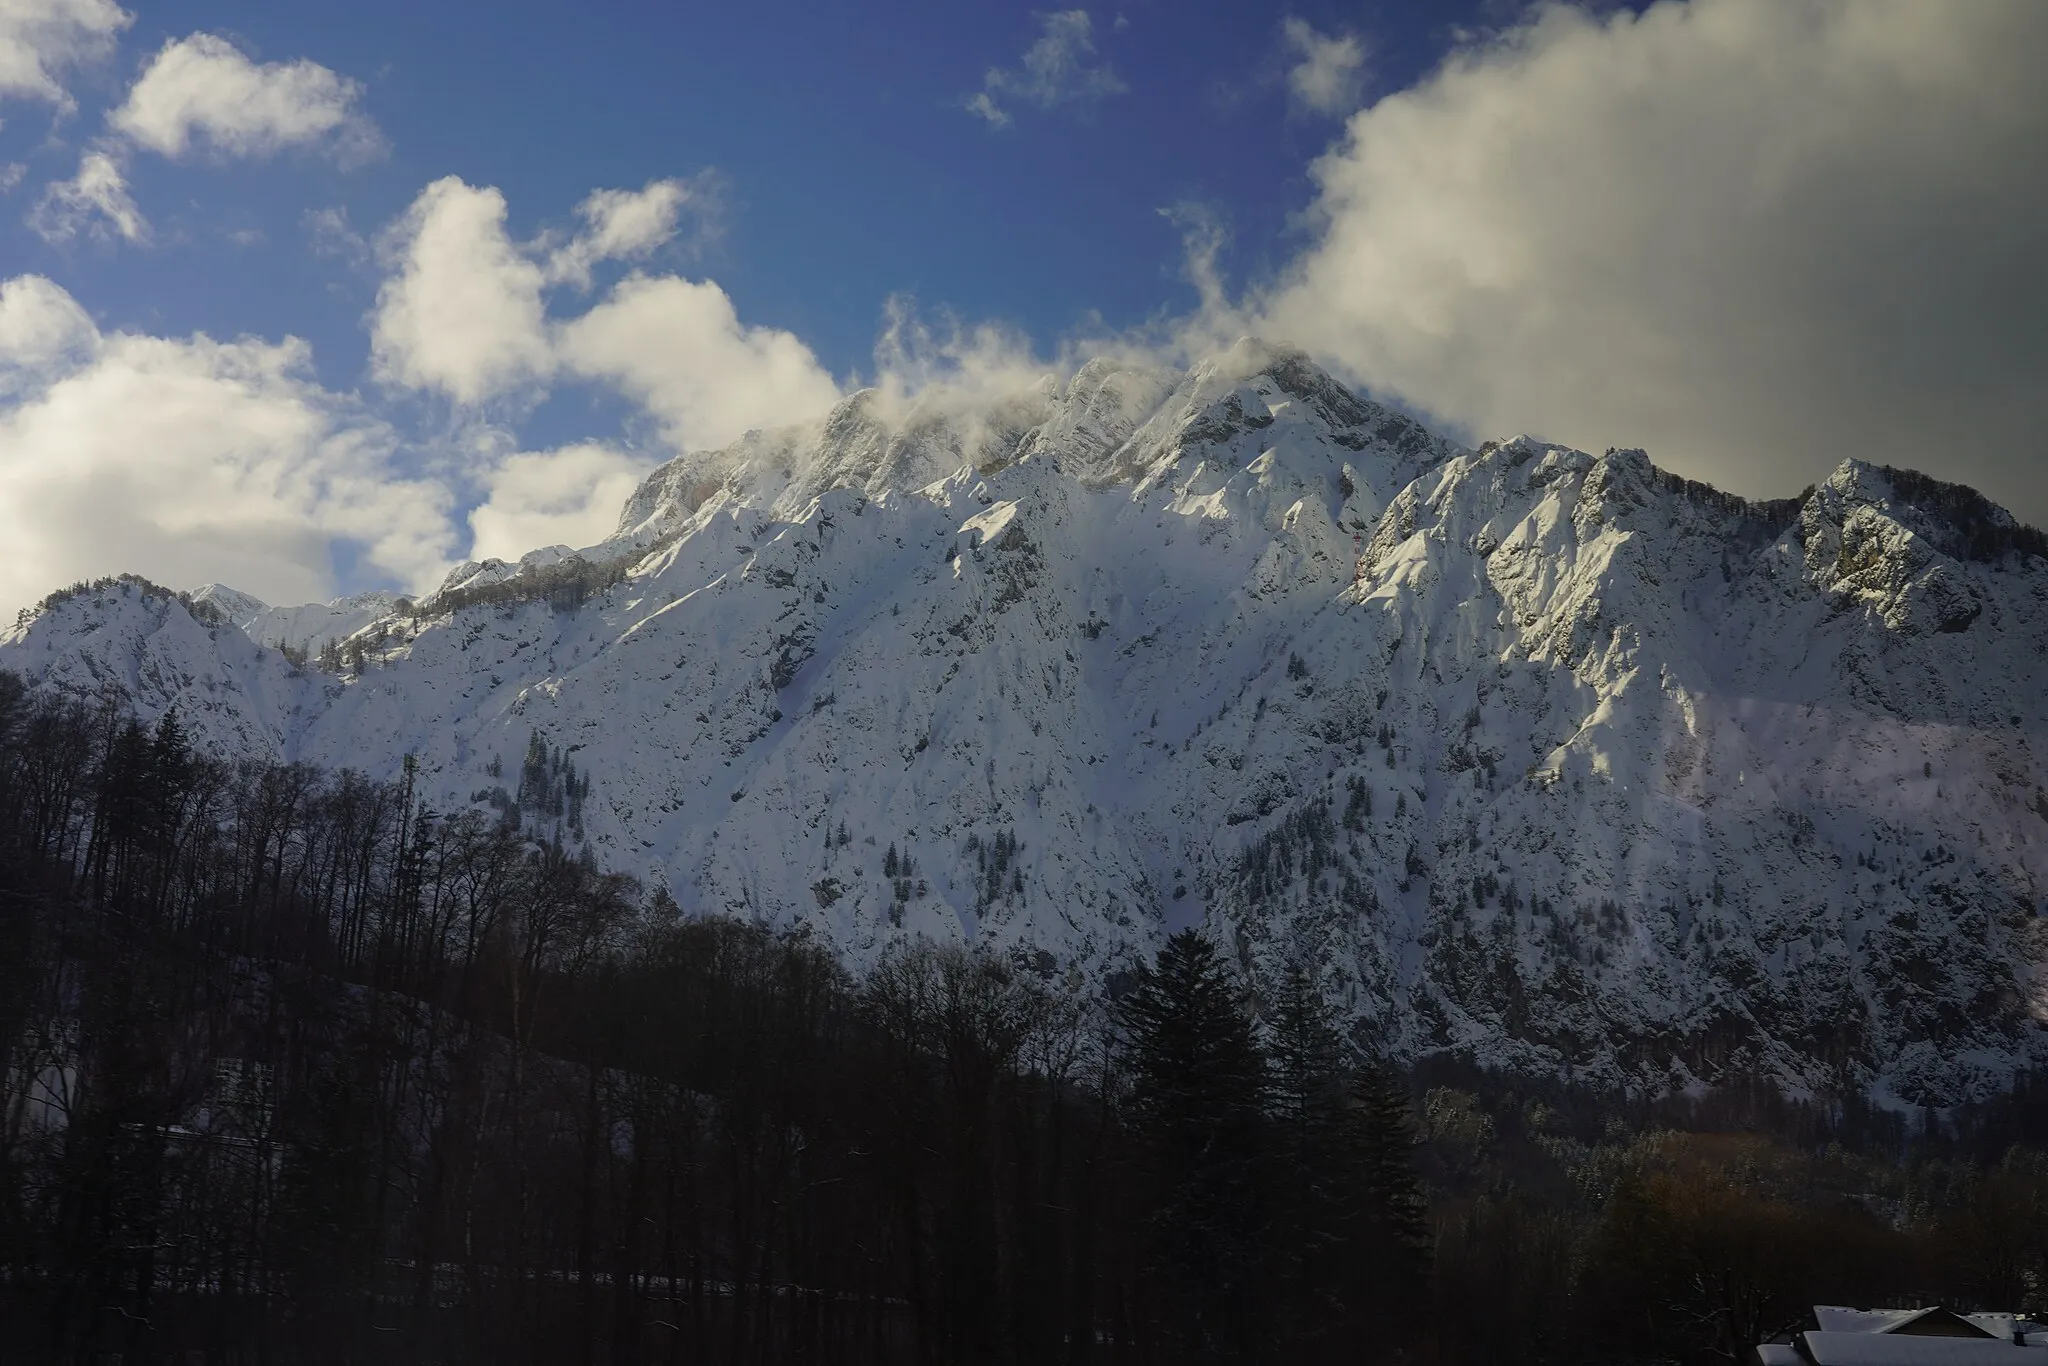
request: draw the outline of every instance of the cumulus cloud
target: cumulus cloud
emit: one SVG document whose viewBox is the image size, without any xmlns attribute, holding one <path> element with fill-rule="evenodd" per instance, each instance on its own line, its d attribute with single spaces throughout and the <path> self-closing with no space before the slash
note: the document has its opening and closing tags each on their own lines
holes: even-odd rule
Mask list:
<svg viewBox="0 0 2048 1366">
<path fill-rule="evenodd" d="M 552 451 L 515 454 L 499 463 L 489 476 L 486 500 L 468 515 L 474 539 L 469 558 L 515 560 L 534 548 L 558 544 L 579 548 L 601 542 L 615 530 L 623 505 L 651 466 L 649 462 L 599 443 L 579 443 Z"/>
<path fill-rule="evenodd" d="M 564 367 L 582 376 L 608 381 L 642 405 L 661 423 L 667 440 L 682 450 L 722 445 L 752 428 L 778 425 L 814 416 L 836 400 L 839 388 L 808 346 L 789 331 L 742 324 L 730 298 L 715 282 L 634 274 L 621 281 L 601 303 L 559 328 L 559 354 Z"/>
<path fill-rule="evenodd" d="M 542 299 L 545 271 L 511 242 L 506 230 L 507 203 L 498 189 L 473 187 L 453 176 L 430 183 L 386 238 L 385 250 L 396 271 L 380 288 L 372 326 L 372 365 L 379 378 L 405 386 L 442 392 L 459 403 L 474 405 L 532 384 L 554 368 Z"/>
<path fill-rule="evenodd" d="M 385 238 L 385 256 L 394 271 L 381 288 L 372 321 L 373 368 L 387 382 L 438 392 L 469 407 L 514 394 L 540 395 L 543 383 L 561 373 L 614 386 L 647 410 L 668 440 L 685 449 L 727 442 L 748 429 L 810 417 L 836 400 L 839 389 L 808 347 L 788 331 L 742 324 L 731 300 L 717 283 L 634 271 L 579 317 L 551 319 L 544 290 L 552 283 L 587 284 L 594 262 L 643 256 L 670 238 L 693 193 L 687 181 L 658 180 L 640 191 L 598 190 L 577 210 L 584 228 L 564 245 L 551 234 L 521 245 L 506 232 L 506 200 L 497 189 L 472 187 L 452 177 L 431 184 Z"/>
<path fill-rule="evenodd" d="M 0 0 L 0 98 L 24 98 L 46 102 L 67 113 L 76 106 L 59 78 L 67 69 L 109 53 L 117 36 L 134 18 L 111 0 Z"/>
<path fill-rule="evenodd" d="M 1017 68 L 991 68 L 985 75 L 983 89 L 967 99 L 966 109 L 997 128 L 1013 122 L 1008 106 L 1027 105 L 1046 110 L 1068 105 L 1086 110 L 1106 98 L 1126 92 L 1127 86 L 1107 62 L 1099 61 L 1090 18 L 1086 10 L 1074 9 L 1041 15 L 1042 35 L 1026 50 Z"/>
<path fill-rule="evenodd" d="M 593 266 L 602 261 L 642 259 L 676 236 L 685 206 L 703 208 L 710 194 L 704 185 L 672 178 L 655 180 L 639 191 L 608 189 L 593 191 L 576 211 L 585 229 L 547 255 L 547 276 L 552 281 L 565 281 L 588 289 Z"/>
<path fill-rule="evenodd" d="M 1343 115 L 1357 108 L 1362 95 L 1366 54 L 1362 42 L 1353 35 L 1324 35 L 1302 19 L 1289 17 L 1283 24 L 1283 44 L 1293 63 L 1287 71 L 1287 85 L 1291 103 L 1303 111 L 1323 115 Z"/>
<path fill-rule="evenodd" d="M 122 166 L 105 150 L 92 150 L 84 154 L 74 178 L 49 184 L 27 219 L 29 226 L 47 242 L 54 244 L 74 239 L 82 233 L 105 242 L 117 237 L 128 242 L 147 242 L 151 235 L 150 226 L 130 195 Z"/>
<path fill-rule="evenodd" d="M 745 323 L 717 283 L 633 272 L 577 317 L 550 318 L 546 298 L 553 262 L 573 259 L 580 282 L 594 262 L 642 256 L 672 237 L 691 196 L 690 182 L 658 181 L 639 191 L 599 191 L 581 205 L 577 233 L 514 241 L 502 194 L 449 178 L 428 185 L 377 246 L 387 274 L 370 321 L 373 372 L 391 384 L 443 394 L 461 408 L 450 435 L 410 445 L 358 399 L 322 388 L 304 342 L 103 333 L 66 290 L 37 275 L 0 282 L 0 538 L 10 549 L 0 573 L 0 605 L 14 608 L 71 579 L 130 569 L 179 586 L 219 580 L 283 603 L 332 595 L 337 558 L 415 590 L 430 585 L 468 541 L 471 554 L 514 556 L 543 543 L 593 544 L 610 533 L 626 496 L 654 459 L 594 441 L 526 452 L 476 406 L 504 396 L 537 397 L 561 374 L 613 387 L 642 406 L 679 448 L 725 444 L 748 429 L 813 417 L 839 398 L 838 385 L 793 333 Z M 118 163 L 94 150 L 76 187 L 49 197 L 39 214 L 52 234 L 123 230 Z M 347 254 L 364 248 L 341 212 L 308 215 L 313 239 Z M 126 236 L 147 231 L 133 214 Z"/>
<path fill-rule="evenodd" d="M 1746 493 L 1784 495 L 1848 455 L 1911 465 L 1976 484 L 2034 520 L 2048 520 L 2040 377 L 2048 372 L 2048 273 L 2040 268 L 2038 232 L 2048 217 L 2048 179 L 2035 173 L 2048 132 L 2039 74 L 2048 52 L 2048 7 L 2025 0 L 1934 7 L 1914 0 L 1693 0 L 1601 15 L 1555 6 L 1449 60 L 1428 79 L 1353 116 L 1342 143 L 1316 163 L 1315 240 L 1283 280 L 1257 302 L 1261 326 L 1336 359 L 1352 376 L 1479 436 L 1530 430 L 1588 448 L 1643 444 L 1665 465 Z"/>
<path fill-rule="evenodd" d="M 167 43 L 152 59 L 122 105 L 109 116 L 110 126 L 137 144 L 176 160 L 203 150 L 224 157 L 268 157 L 290 147 L 321 146 L 345 162 L 365 160 L 382 149 L 376 129 L 358 108 L 362 85 L 310 60 L 257 64 L 218 35 L 197 33 Z"/>
<path fill-rule="evenodd" d="M 305 343 L 100 333 L 65 290 L 32 275 L 0 283 L 0 537 L 10 549 L 0 567 L 0 604 L 15 608 L 72 579 L 129 570 L 180 586 L 225 581 L 283 602 L 331 595 L 335 551 L 346 543 L 373 567 L 410 584 L 428 580 L 453 549 L 446 489 L 405 477 L 394 464 L 395 441 L 387 427 L 314 381 Z"/>
</svg>

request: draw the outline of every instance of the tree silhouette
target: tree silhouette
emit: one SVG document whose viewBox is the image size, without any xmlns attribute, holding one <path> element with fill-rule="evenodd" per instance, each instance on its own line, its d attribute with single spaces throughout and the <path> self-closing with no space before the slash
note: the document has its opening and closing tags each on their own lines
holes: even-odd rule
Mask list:
<svg viewBox="0 0 2048 1366">
<path fill-rule="evenodd" d="M 1262 1180 L 1267 1148 L 1265 1117 L 1266 1067 L 1243 995 L 1206 938 L 1192 928 L 1172 936 L 1119 1008 L 1129 1040 L 1131 1077 L 1130 1112 L 1151 1212 L 1149 1258 L 1162 1277 L 1171 1328 L 1194 1359 L 1248 1361 L 1262 1356 L 1269 1311 L 1265 1240 L 1267 1212 Z"/>
</svg>

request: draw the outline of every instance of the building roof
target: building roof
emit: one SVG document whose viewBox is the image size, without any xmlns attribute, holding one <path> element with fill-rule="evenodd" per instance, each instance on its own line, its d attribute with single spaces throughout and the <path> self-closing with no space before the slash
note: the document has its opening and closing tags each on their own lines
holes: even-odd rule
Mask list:
<svg viewBox="0 0 2048 1366">
<path fill-rule="evenodd" d="M 1959 1314 L 1940 1305 L 1909 1309 L 1859 1310 L 1845 1307 L 1816 1305 L 1813 1310 L 1818 1327 L 1822 1332 L 1888 1334 L 1912 1334 L 1951 1329 L 1956 1336 L 1968 1337 L 1978 1335 L 2012 1341 L 2013 1315 L 2006 1313 Z"/>
<path fill-rule="evenodd" d="M 1905 1336 L 1886 1331 L 1865 1329 L 1861 1331 L 1808 1331 L 1801 1336 L 1808 1356 L 1815 1366 L 2048 1366 L 2048 1347 L 2018 1346 L 2009 1339 L 1986 1337 Z"/>
</svg>

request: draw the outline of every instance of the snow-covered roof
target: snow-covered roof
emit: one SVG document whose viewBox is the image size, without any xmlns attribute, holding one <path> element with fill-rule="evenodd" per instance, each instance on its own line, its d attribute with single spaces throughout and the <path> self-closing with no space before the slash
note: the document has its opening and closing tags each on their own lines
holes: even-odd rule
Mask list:
<svg viewBox="0 0 2048 1366">
<path fill-rule="evenodd" d="M 1924 1313 L 1926 1309 L 1886 1309 L 1866 1310 L 1837 1306 L 1815 1305 L 1814 1313 L 1818 1328 L 1824 1332 L 1850 1332 L 1883 1333 L 1903 1322 Z"/>
<path fill-rule="evenodd" d="M 2009 1312 L 1958 1312 L 1938 1305 L 1907 1309 L 1885 1309 L 1863 1310 L 1837 1306 L 1816 1305 L 1813 1312 L 1820 1331 L 1832 1332 L 1889 1334 L 1907 1330 L 1909 1326 L 1934 1314 L 1962 1320 L 1983 1333 L 2011 1342 L 2017 1325 L 2015 1315 Z"/>
<path fill-rule="evenodd" d="M 1802 1337 L 1814 1366 L 2048 1366 L 2048 1347 L 2020 1346 L 2004 1339 L 1898 1335 L 1890 1331 L 1808 1331 Z"/>
</svg>

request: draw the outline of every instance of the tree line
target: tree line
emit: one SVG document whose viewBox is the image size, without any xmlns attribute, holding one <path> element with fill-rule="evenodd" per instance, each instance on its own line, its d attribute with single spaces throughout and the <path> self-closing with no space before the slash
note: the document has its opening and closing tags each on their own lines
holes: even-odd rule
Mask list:
<svg viewBox="0 0 2048 1366">
<path fill-rule="evenodd" d="M 1306 986 L 1266 1025 L 1205 939 L 1182 935 L 1113 1007 L 1014 961 L 955 946 L 908 942 L 856 977 L 805 936 L 700 916 L 489 810 L 431 811 L 410 767 L 391 783 L 285 763 L 225 761 L 194 749 L 175 711 L 146 726 L 120 706 L 36 693 L 0 674 L 0 1319 L 0 1358 L 40 1361 L 955 1362 L 1237 1360 L 1292 1350 L 1347 1360 L 1340 1345 L 1392 1286 L 1425 1285 L 1426 1250 L 1404 1098 L 1383 1075 L 1362 1071 Z"/>
<path fill-rule="evenodd" d="M 1189 930 L 1099 997 L 1016 957 L 908 941 L 857 975 L 804 935 L 700 915 L 491 810 L 432 811 L 410 766 L 391 782 L 293 764 L 223 760 L 194 749 L 175 711 L 146 726 L 118 705 L 36 693 L 0 672 L 0 1362 L 554 1363 L 1718 1361 L 1812 1297 L 1860 1302 L 1920 1294 L 2021 1309 L 2048 1293 L 2048 1163 L 2038 1148 L 2044 1092 L 1934 1125 L 1731 1094 L 1683 1113 L 1459 1073 L 1403 1073 L 1375 1063 L 1326 1010 L 1306 965 L 1258 1000 L 1209 938 Z"/>
</svg>

